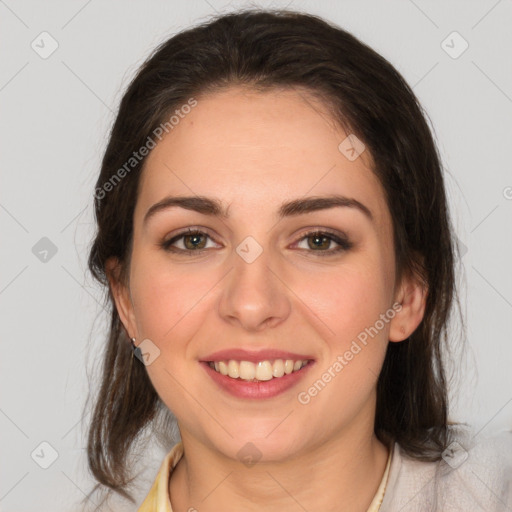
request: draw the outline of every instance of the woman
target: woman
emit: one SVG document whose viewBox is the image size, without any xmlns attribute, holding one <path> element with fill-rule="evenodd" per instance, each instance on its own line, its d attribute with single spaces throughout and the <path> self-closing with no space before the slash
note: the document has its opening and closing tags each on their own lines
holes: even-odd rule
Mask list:
<svg viewBox="0 0 512 512">
<path fill-rule="evenodd" d="M 173 412 L 182 440 L 170 449 L 139 511 L 293 510 L 324 511 L 471 510 L 475 503 L 484 510 L 506 510 L 511 468 L 493 447 L 448 421 L 447 387 L 442 352 L 447 339 L 446 328 L 456 294 L 454 282 L 454 247 L 439 156 L 419 102 L 397 71 L 382 57 L 348 33 L 316 17 L 292 12 L 251 11 L 226 15 L 179 34 L 162 44 L 141 68 L 122 99 L 96 186 L 95 203 L 98 229 L 88 262 L 95 277 L 108 287 L 112 313 L 101 386 L 91 424 L 88 451 L 90 468 L 99 483 L 129 498 L 128 451 L 147 427 L 161 434 Z M 468 479 L 473 474 L 487 485 L 479 487 Z"/>
</svg>

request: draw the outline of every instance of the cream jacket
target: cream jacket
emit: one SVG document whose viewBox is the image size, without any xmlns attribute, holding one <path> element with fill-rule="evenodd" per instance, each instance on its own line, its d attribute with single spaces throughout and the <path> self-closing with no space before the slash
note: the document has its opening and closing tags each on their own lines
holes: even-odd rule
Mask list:
<svg viewBox="0 0 512 512">
<path fill-rule="evenodd" d="M 367 512 L 512 512 L 512 431 L 503 432 L 490 438 L 486 438 L 481 434 L 472 434 L 467 427 L 451 427 L 451 442 L 443 453 L 443 458 L 437 462 L 424 462 L 408 457 L 397 443 L 393 444 L 380 485 Z M 137 512 L 172 512 L 168 488 L 169 481 L 172 471 L 183 455 L 183 447 L 180 441 L 168 452 L 161 465 L 155 480 L 147 496 Z"/>
</svg>

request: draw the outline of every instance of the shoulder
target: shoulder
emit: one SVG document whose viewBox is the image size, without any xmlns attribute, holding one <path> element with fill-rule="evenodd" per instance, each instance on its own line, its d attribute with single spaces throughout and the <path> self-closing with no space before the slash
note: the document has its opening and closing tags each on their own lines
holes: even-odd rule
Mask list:
<svg viewBox="0 0 512 512">
<path fill-rule="evenodd" d="M 409 457 L 396 442 L 394 446 L 388 484 L 380 512 L 399 510 L 403 512 L 464 512 L 468 511 L 503 512 L 512 510 L 512 430 L 489 436 L 465 426 L 456 425 L 449 428 L 449 443 L 440 460 L 436 462 L 422 462 Z"/>
</svg>

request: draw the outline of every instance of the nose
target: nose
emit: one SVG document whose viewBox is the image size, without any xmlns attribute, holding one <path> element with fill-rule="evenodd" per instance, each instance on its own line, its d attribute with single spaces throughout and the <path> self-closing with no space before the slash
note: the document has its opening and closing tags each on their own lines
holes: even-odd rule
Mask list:
<svg viewBox="0 0 512 512">
<path fill-rule="evenodd" d="M 254 245 L 249 244 L 249 246 L 241 244 L 238 251 L 234 251 L 232 257 L 233 268 L 224 281 L 224 288 L 221 295 L 219 305 L 219 313 L 225 321 L 247 331 L 259 332 L 268 327 L 274 327 L 284 322 L 289 315 L 291 307 L 290 298 L 290 291 L 279 272 L 279 268 L 275 259 L 271 258 L 270 251 L 264 250 L 254 259 Z M 248 250 L 244 253 L 244 248 Z"/>
</svg>

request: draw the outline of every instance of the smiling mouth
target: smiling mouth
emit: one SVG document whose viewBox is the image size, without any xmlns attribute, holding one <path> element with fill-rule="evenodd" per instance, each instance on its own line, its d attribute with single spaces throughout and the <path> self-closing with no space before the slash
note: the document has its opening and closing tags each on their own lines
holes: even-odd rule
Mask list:
<svg viewBox="0 0 512 512">
<path fill-rule="evenodd" d="M 282 377 L 299 371 L 313 361 L 310 360 L 274 359 L 276 360 L 265 360 L 257 362 L 232 360 L 226 361 L 206 362 L 210 367 L 218 373 L 231 378 L 252 382 L 268 381 L 274 379 L 278 379 Z"/>
</svg>

